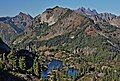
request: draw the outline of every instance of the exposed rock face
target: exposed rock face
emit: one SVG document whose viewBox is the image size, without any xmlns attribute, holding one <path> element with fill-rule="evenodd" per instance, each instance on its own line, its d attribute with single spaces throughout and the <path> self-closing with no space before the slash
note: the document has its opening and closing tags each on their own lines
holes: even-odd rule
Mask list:
<svg viewBox="0 0 120 81">
<path fill-rule="evenodd" d="M 79 14 L 76 13 L 69 9 L 67 9 L 67 11 L 66 10 L 66 8 L 64 12 L 65 12 L 67 13 L 64 13 L 62 16 L 61 14 L 61 18 L 59 18 L 57 22 L 53 25 L 52 24 L 51 28 L 46 35 L 42 37 L 42 39 L 46 39 L 53 38 L 55 36 L 62 35 L 66 33 L 71 32 L 73 29 L 78 28 L 83 24 L 87 23 L 89 21 L 87 19 Z"/>
<path fill-rule="evenodd" d="M 66 8 L 67 9 L 63 8 L 57 6 L 53 8 L 46 9 L 46 11 L 45 11 L 41 14 L 35 17 L 35 22 L 36 22 L 40 24 L 41 23 L 46 22 L 50 25 L 55 24 L 61 17 L 63 15 L 67 12 L 68 9 Z"/>
<path fill-rule="evenodd" d="M 83 16 L 78 13 L 74 12 L 74 11 L 67 8 L 62 8 L 57 6 L 57 7 L 46 9 L 46 11 L 45 11 L 41 14 L 35 17 L 32 22 L 29 26 L 28 30 L 24 32 L 26 33 L 20 37 L 15 41 L 14 40 L 14 44 L 17 40 L 17 42 L 22 40 L 24 40 L 20 38 L 24 38 L 27 39 L 26 35 L 27 36 L 30 38 L 34 38 L 34 36 L 36 32 L 34 30 L 37 28 L 35 27 L 39 27 L 41 28 L 38 29 L 36 30 L 40 30 L 41 29 L 42 31 L 44 29 L 44 26 L 43 29 L 42 29 L 42 25 L 41 27 L 39 26 L 42 24 L 47 23 L 49 28 L 48 27 L 46 31 L 43 31 L 47 33 L 43 35 L 39 37 L 40 36 L 37 36 L 39 40 L 40 37 L 43 40 L 47 40 L 56 36 L 65 34 L 66 33 L 73 31 L 76 28 L 80 28 L 80 26 L 84 25 L 90 22 L 92 22 L 92 20 Z M 30 31 L 30 29 L 32 34 L 26 34 L 30 32 L 27 31 Z M 41 33 L 40 31 L 39 33 Z"/>
<path fill-rule="evenodd" d="M 33 19 L 30 15 L 26 15 L 25 13 L 20 12 L 19 14 L 14 17 L 1 17 L 0 20 L 0 30 L 1 28 L 0 32 L 0 36 L 6 43 L 10 43 L 15 37 L 16 39 L 16 35 L 17 36 L 22 33 L 23 33 L 24 30 L 29 24 L 32 20 Z"/>
<path fill-rule="evenodd" d="M 81 7 L 83 8 L 80 8 L 76 10 L 75 11 L 81 14 L 82 15 L 83 15 L 90 18 L 94 20 L 95 23 L 100 22 L 104 23 L 105 22 L 115 26 L 120 27 L 120 17 L 110 13 L 96 13 L 98 12 L 94 9 L 92 10 L 88 8 L 88 9 Z"/>
<path fill-rule="evenodd" d="M 85 35 L 90 36 L 97 36 L 98 34 L 102 34 L 102 36 L 107 37 L 112 35 L 111 33 L 119 31 L 118 27 L 119 27 L 119 20 L 118 16 L 115 15 L 110 13 L 97 13 L 97 11 L 93 9 L 94 10 L 89 9 L 81 8 L 77 10 L 71 10 L 67 8 L 58 7 L 58 6 L 56 7 L 47 9 L 41 14 L 40 14 L 34 18 L 27 29 L 25 29 L 24 33 L 15 40 L 14 39 L 13 44 L 21 43 L 22 42 L 26 43 L 35 39 L 35 41 L 42 40 L 48 40 L 57 36 L 60 36 L 71 32 L 81 28 L 81 27 L 85 27 L 87 28 L 83 29 Z M 118 35 L 114 37 L 118 39 L 119 38 Z M 72 39 L 76 38 L 74 37 L 70 38 Z"/>
<path fill-rule="evenodd" d="M 80 8 L 76 10 L 76 11 L 85 16 L 87 16 L 98 15 L 97 11 L 95 9 L 91 10 L 90 8 L 87 9 L 83 7 Z"/>
<path fill-rule="evenodd" d="M 120 27 L 120 17 L 116 17 L 114 18 L 110 21 L 109 22 L 110 24 L 115 26 Z"/>
<path fill-rule="evenodd" d="M 9 24 L 11 27 L 15 29 L 15 32 L 16 30 L 18 34 L 19 33 L 24 32 L 22 31 L 26 28 L 24 27 L 27 27 L 33 18 L 29 15 L 27 15 L 24 13 L 20 12 L 19 14 L 14 17 L 7 17 L 5 20 L 4 18 L 2 22 L 6 23 L 4 24 Z M 2 18 L 1 19 L 2 21 Z"/>
<path fill-rule="evenodd" d="M 13 39 L 16 37 L 17 37 L 18 33 L 8 24 L 6 24 L 2 22 L 0 22 L 0 37 L 7 43 L 8 43 Z"/>
<path fill-rule="evenodd" d="M 15 25 L 16 29 L 16 30 L 19 34 L 20 33 L 22 32 L 18 30 L 17 29 L 18 28 L 22 30 L 26 29 L 24 28 L 27 27 L 33 18 L 29 15 L 27 15 L 24 13 L 20 12 L 19 15 L 16 16 L 12 18 L 8 21 L 8 23 L 12 23 L 14 27 Z"/>
</svg>

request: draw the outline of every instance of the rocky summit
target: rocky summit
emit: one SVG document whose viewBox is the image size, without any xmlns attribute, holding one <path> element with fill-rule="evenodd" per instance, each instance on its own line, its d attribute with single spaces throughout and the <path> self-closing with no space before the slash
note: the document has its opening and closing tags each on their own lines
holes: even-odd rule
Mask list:
<svg viewBox="0 0 120 81">
<path fill-rule="evenodd" d="M 32 20 L 33 18 L 31 16 L 21 12 L 19 14 L 14 17 L 1 17 L 0 20 L 0 29 L 1 27 L 0 33 L 0 37 L 7 43 L 9 43 L 14 39 L 20 34 L 24 32 L 24 30 L 29 24 Z"/>
<path fill-rule="evenodd" d="M 93 21 L 97 23 L 98 22 L 107 22 L 111 25 L 115 26 L 120 27 L 120 23 L 119 25 L 120 21 L 120 17 L 114 14 L 110 13 L 99 13 L 94 9 L 87 8 L 89 9 L 87 9 L 83 7 L 80 8 L 76 10 L 75 11 L 81 14 L 82 15 L 83 15 L 92 19 L 93 20 L 95 20 Z"/>
</svg>

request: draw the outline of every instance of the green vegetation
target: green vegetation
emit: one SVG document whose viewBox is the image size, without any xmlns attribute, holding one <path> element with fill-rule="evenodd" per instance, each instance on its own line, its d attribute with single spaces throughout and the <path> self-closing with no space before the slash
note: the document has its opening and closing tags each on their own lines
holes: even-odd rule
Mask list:
<svg viewBox="0 0 120 81">
<path fill-rule="evenodd" d="M 18 41 L 14 39 L 13 43 L 15 43 L 19 42 L 10 48 L 14 48 L 11 51 L 7 56 L 3 49 L 7 48 L 1 46 L 2 50 L 0 51 L 4 53 L 0 55 L 0 81 L 54 81 L 120 81 L 120 41 L 116 38 L 112 38 L 114 35 L 113 31 L 114 33 L 115 31 L 115 37 L 118 33 L 116 31 L 120 29 L 116 27 L 108 24 L 108 23 L 100 21 L 98 22 L 95 22 L 87 17 L 81 16 L 77 13 L 69 9 L 65 8 L 59 8 L 57 5 L 56 7 L 52 9 L 50 8 L 46 10 L 43 14 L 44 15 L 43 20 L 47 20 L 50 16 L 50 21 L 54 21 L 55 23 L 50 26 L 47 22 L 45 22 L 41 23 L 41 16 L 39 16 L 35 17 L 27 30 L 27 27 L 25 32 L 19 36 Z M 57 66 L 57 64 L 53 62 L 53 65 L 56 65 L 56 68 L 53 66 L 50 67 L 51 61 L 56 60 L 57 60 L 63 66 L 61 67 Z M 96 15 L 95 20 L 97 21 L 98 17 Z M 21 24 L 25 25 L 25 22 Z M 45 19 L 46 14 L 47 18 Z M 71 69 L 70 71 L 69 73 L 69 69 Z M 55 9 L 58 8 L 60 9 Z"/>
<path fill-rule="evenodd" d="M 104 27 L 106 28 L 102 28 L 102 31 L 106 33 L 110 33 L 116 31 L 116 29 L 119 29 L 117 27 L 110 25 L 106 26 Z"/>
<path fill-rule="evenodd" d="M 32 67 L 28 69 L 26 69 L 25 61 L 25 57 L 23 57 L 17 58 L 14 53 L 14 49 L 8 56 L 9 64 L 10 64 L 17 70 L 21 69 L 19 72 L 23 70 L 24 71 L 28 72 L 28 75 L 32 74 L 33 75 L 34 75 L 39 79 L 43 81 L 46 81 L 46 79 L 41 76 L 41 64 L 46 66 L 46 64 L 42 61 L 45 60 L 58 59 L 62 61 L 63 63 L 63 68 L 66 68 L 60 70 L 58 69 L 54 70 L 49 73 L 49 77 L 48 80 L 57 81 L 69 81 L 67 80 L 73 81 L 77 81 L 75 80 L 82 81 L 119 81 L 120 79 L 120 69 L 119 65 L 120 61 L 120 54 L 118 50 L 118 49 L 107 42 L 107 40 L 108 40 L 114 43 L 118 43 L 119 41 L 112 38 L 106 38 L 103 36 L 99 35 L 93 36 L 89 36 L 85 35 L 84 31 L 88 26 L 87 24 L 85 25 L 81 25 L 81 28 L 79 29 L 77 28 L 70 32 L 62 35 L 57 36 L 48 40 L 45 40 L 41 41 L 36 39 L 36 41 L 33 41 L 32 52 L 36 52 L 34 50 L 35 49 L 34 46 L 37 46 L 36 51 L 39 55 L 39 58 L 34 58 Z M 37 36 L 41 36 L 45 34 L 48 30 L 48 25 L 47 25 L 44 24 L 39 27 L 35 29 L 36 33 Z M 76 69 L 79 71 L 76 73 L 74 78 L 70 76 L 66 75 L 66 72 L 67 68 L 71 68 Z M 113 32 L 114 30 L 112 29 L 108 30 L 107 28 L 105 31 L 109 32 Z M 25 48 L 27 44 L 24 44 L 24 46 Z M 46 54 L 52 54 L 51 56 Z M 59 54 L 59 57 L 57 57 L 57 54 Z M 40 28 L 40 27 L 44 27 L 45 28 Z M 18 61 L 18 66 L 17 64 Z"/>
<path fill-rule="evenodd" d="M 37 36 L 41 36 L 47 34 L 48 29 L 51 28 L 47 25 L 49 24 L 45 22 L 44 23 L 37 26 L 37 28 L 36 26 L 34 31 L 36 35 Z"/>
</svg>

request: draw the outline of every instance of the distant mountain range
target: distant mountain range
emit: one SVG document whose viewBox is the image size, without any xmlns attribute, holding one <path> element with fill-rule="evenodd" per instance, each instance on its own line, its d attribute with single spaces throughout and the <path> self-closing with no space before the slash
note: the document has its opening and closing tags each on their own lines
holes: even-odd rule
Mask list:
<svg viewBox="0 0 120 81">
<path fill-rule="evenodd" d="M 98 13 L 95 9 L 91 10 L 90 8 L 87 9 L 82 7 L 76 10 L 72 10 L 67 8 L 64 8 L 56 6 L 57 7 L 51 8 L 49 8 L 45 10 L 42 14 L 40 14 L 33 18 L 33 17 L 28 14 L 28 15 L 24 13 L 20 12 L 19 14 L 14 17 L 1 17 L 0 20 L 0 25 L 1 29 L 0 32 L 0 36 L 6 43 L 10 43 L 14 41 L 15 44 L 26 40 L 28 39 L 30 42 L 30 39 L 38 39 L 47 40 L 56 36 L 71 32 L 72 30 L 78 28 L 78 30 L 80 26 L 86 24 L 90 22 L 94 22 L 91 24 L 93 25 L 89 24 L 88 30 L 87 28 L 86 31 L 90 30 L 90 26 L 93 27 L 93 30 L 96 26 L 96 28 L 101 29 L 110 28 L 111 30 L 115 28 L 112 27 L 115 27 L 116 31 L 115 31 L 111 33 L 107 33 L 106 35 L 114 37 L 118 39 L 119 39 L 120 36 L 119 33 L 120 30 L 117 28 L 120 28 L 120 17 L 110 13 Z M 94 32 L 96 31 L 92 32 L 93 33 L 96 33 Z M 91 33 L 90 31 L 89 34 L 91 34 Z"/>
<path fill-rule="evenodd" d="M 112 25 L 119 27 L 120 27 L 120 16 L 116 16 L 115 14 L 107 13 L 99 13 L 94 9 L 91 10 L 90 8 L 87 9 L 83 7 L 80 8 L 76 10 L 75 11 L 81 14 L 82 15 L 83 15 L 92 19 L 93 20 L 95 21 L 93 22 L 107 22 Z"/>
<path fill-rule="evenodd" d="M 105 13 L 98 14 L 95 10 L 93 10 L 82 8 L 77 10 L 73 10 L 56 6 L 57 7 L 46 9 L 43 13 L 36 16 L 25 30 L 23 33 L 14 40 L 13 39 L 12 44 L 18 47 L 22 47 L 22 48 L 28 44 L 30 42 L 34 42 L 34 45 L 36 45 L 36 47 L 44 46 L 62 48 L 70 51 L 71 50 L 75 49 L 77 47 L 83 48 L 87 46 L 88 46 L 94 49 L 96 46 L 102 47 L 100 48 L 105 49 L 110 50 L 107 48 L 102 48 L 104 47 L 108 47 L 112 48 L 112 46 L 114 47 L 118 47 L 116 48 L 119 49 L 120 33 L 120 26 L 116 24 L 113 22 L 111 22 L 115 24 L 116 25 L 112 25 L 110 22 L 115 18 L 116 19 L 120 17 L 112 14 L 107 15 L 105 15 Z M 102 44 L 110 44 L 107 46 Z M 120 22 L 116 20 L 115 22 L 117 23 Z M 104 14 L 104 15 L 102 16 L 103 15 L 100 14 Z M 111 41 L 113 43 L 110 43 Z M 100 51 L 99 51 L 100 53 L 102 52 Z M 110 42 L 108 42 L 109 40 Z M 115 46 L 114 45 L 115 43 Z"/>
</svg>

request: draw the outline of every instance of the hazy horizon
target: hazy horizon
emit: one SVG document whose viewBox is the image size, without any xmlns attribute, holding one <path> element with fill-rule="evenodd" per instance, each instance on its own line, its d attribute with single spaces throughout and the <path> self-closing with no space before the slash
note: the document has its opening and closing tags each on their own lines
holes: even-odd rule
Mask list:
<svg viewBox="0 0 120 81">
<path fill-rule="evenodd" d="M 68 8 L 73 9 L 73 10 L 76 9 L 83 7 L 87 8 L 94 9 L 99 13 L 106 13 L 104 12 L 111 13 L 116 15 L 120 15 L 120 8 L 119 8 L 120 6 L 119 5 L 120 1 L 119 0 L 113 1 L 112 0 L 106 1 L 102 0 L 98 1 L 92 0 L 93 1 L 81 0 L 75 0 L 77 1 L 70 0 L 66 0 L 62 1 L 60 0 L 52 1 L 54 0 L 48 1 L 50 0 L 40 1 L 30 0 L 32 1 L 25 0 L 27 1 L 19 0 L 11 0 L 13 1 L 2 0 L 0 4 L 0 10 L 1 8 L 0 17 L 4 17 L 9 16 L 11 17 L 16 15 L 20 12 L 22 12 L 28 14 L 29 14 L 34 17 L 39 14 L 43 12 L 46 8 L 51 8 L 57 6 Z"/>
</svg>

